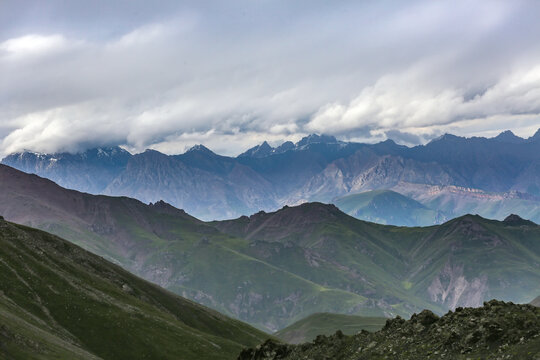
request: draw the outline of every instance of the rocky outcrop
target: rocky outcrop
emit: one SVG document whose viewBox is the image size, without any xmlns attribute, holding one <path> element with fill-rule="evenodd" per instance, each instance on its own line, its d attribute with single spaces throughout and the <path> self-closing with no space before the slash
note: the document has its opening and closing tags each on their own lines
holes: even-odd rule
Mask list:
<svg viewBox="0 0 540 360">
<path fill-rule="evenodd" d="M 353 336 L 345 336 L 340 330 L 331 336 L 318 336 L 313 342 L 300 345 L 288 345 L 269 340 L 256 348 L 246 349 L 239 355 L 238 360 L 258 360 L 335 359 L 349 360 L 388 359 L 410 360 L 431 359 L 538 359 L 540 355 L 540 308 L 529 305 L 520 305 L 493 300 L 485 303 L 482 308 L 458 308 L 454 311 L 440 317 L 427 310 L 413 316 L 407 321 L 398 317 L 388 321 L 383 329 L 374 333 L 363 331 Z"/>
</svg>

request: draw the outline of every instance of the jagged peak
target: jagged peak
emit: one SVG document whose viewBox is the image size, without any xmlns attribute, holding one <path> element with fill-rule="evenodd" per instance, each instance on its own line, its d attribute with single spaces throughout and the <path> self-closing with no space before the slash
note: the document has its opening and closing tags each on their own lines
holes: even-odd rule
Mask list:
<svg viewBox="0 0 540 360">
<path fill-rule="evenodd" d="M 262 144 L 254 146 L 238 156 L 239 157 L 264 157 L 269 155 L 273 153 L 275 149 L 269 145 L 267 141 L 264 141 Z"/>
<path fill-rule="evenodd" d="M 53 152 L 49 153 L 36 151 L 28 149 L 23 149 L 22 151 L 9 154 L 8 156 L 25 156 L 30 155 L 42 158 L 52 157 L 56 157 L 68 155 L 75 155 L 86 156 L 91 154 L 95 154 L 99 156 L 107 156 L 119 154 L 131 154 L 130 152 L 124 149 L 119 146 L 104 146 L 102 147 L 98 147 L 88 148 L 84 150 L 76 151 L 63 151 Z"/>
<path fill-rule="evenodd" d="M 291 141 L 286 141 L 283 143 L 275 149 L 276 154 L 277 153 L 281 153 L 285 152 L 289 150 L 293 150 L 295 148 L 295 144 Z"/>
<path fill-rule="evenodd" d="M 269 149 L 273 148 L 267 143 L 269 142 L 265 141 L 260 145 L 259 144 L 259 148 L 271 148 Z"/>
<path fill-rule="evenodd" d="M 215 153 L 203 145 L 202 144 L 198 144 L 193 146 L 188 150 L 186 151 L 186 155 L 187 153 L 196 152 L 204 153 L 208 154 L 215 155 Z"/>
</svg>

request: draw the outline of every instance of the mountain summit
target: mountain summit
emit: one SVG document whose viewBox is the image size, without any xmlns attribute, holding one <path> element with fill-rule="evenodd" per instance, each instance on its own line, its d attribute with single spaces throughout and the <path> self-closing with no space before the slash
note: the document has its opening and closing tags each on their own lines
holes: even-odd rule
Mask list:
<svg viewBox="0 0 540 360">
<path fill-rule="evenodd" d="M 268 144 L 269 143 L 265 141 L 261 144 L 249 149 L 243 153 L 237 156 L 240 157 L 250 157 L 259 158 L 264 157 L 270 155 L 276 151 L 276 149 L 272 147 Z"/>
<path fill-rule="evenodd" d="M 526 220 L 515 214 L 510 215 L 504 219 L 503 223 L 513 226 L 520 226 L 524 225 L 527 226 L 536 226 L 538 225 L 529 220 Z"/>
<path fill-rule="evenodd" d="M 512 131 L 508 130 L 501 133 L 493 139 L 495 140 L 508 143 L 516 143 L 514 144 L 525 142 L 526 140 L 522 138 L 515 135 Z"/>
<path fill-rule="evenodd" d="M 265 141 L 261 144 L 251 148 L 237 156 L 240 158 L 247 157 L 260 158 L 283 153 L 290 150 L 305 150 L 306 146 L 313 144 L 335 144 L 340 142 L 335 137 L 323 134 L 322 135 L 314 134 L 310 134 L 299 141 L 295 144 L 289 141 L 285 142 L 279 146 L 275 148 L 269 145 L 267 141 Z"/>
</svg>

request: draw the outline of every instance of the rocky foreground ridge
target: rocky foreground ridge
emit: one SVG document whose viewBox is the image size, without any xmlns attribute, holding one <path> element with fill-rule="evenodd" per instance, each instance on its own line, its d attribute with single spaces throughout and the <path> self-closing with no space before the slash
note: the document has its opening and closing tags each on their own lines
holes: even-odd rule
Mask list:
<svg viewBox="0 0 540 360">
<path fill-rule="evenodd" d="M 382 330 L 372 333 L 364 331 L 352 336 L 343 335 L 340 331 L 331 336 L 318 336 L 313 342 L 299 345 L 288 345 L 269 340 L 255 348 L 246 349 L 239 355 L 238 360 L 325 359 L 359 360 L 364 359 L 398 359 L 402 360 L 415 359 L 540 359 L 540 308 L 530 305 L 520 305 L 491 300 L 479 308 L 459 308 L 440 317 L 427 310 L 412 316 L 410 320 L 399 318 L 389 319 Z"/>
</svg>

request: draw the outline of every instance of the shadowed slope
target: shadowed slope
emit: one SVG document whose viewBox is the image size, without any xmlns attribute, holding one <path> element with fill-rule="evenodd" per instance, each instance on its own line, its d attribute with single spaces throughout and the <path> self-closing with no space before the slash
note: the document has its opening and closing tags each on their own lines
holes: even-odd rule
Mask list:
<svg viewBox="0 0 540 360">
<path fill-rule="evenodd" d="M 97 256 L 48 233 L 0 220 L 0 311 L 2 323 L 0 333 L 0 353 L 6 359 L 51 359 L 55 358 L 108 359 L 216 359 L 233 358 L 242 346 L 259 342 L 268 336 L 247 325 L 173 294 L 135 276 Z"/>
</svg>

